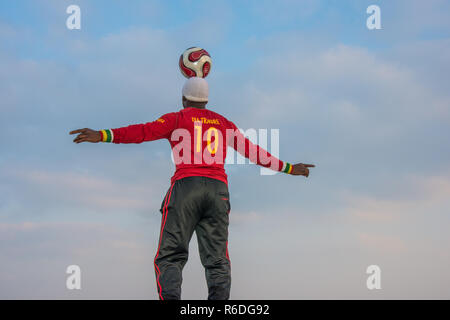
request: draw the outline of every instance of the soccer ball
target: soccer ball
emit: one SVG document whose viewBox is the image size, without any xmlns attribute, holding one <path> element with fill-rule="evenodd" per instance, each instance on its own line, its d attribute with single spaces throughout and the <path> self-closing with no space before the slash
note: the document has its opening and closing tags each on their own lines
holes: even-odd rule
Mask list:
<svg viewBox="0 0 450 320">
<path fill-rule="evenodd" d="M 202 48 L 196 47 L 192 47 L 185 50 L 179 59 L 179 66 L 182 73 L 186 78 L 194 77 L 198 77 L 205 78 L 209 73 L 211 69 L 212 60 L 208 52 Z"/>
</svg>

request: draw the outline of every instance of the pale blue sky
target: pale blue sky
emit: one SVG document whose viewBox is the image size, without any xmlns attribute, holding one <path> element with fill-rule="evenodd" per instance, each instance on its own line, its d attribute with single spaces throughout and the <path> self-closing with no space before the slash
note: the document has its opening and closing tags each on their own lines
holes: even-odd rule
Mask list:
<svg viewBox="0 0 450 320">
<path fill-rule="evenodd" d="M 69 131 L 81 127 L 100 129 L 150 121 L 180 108 L 182 77 L 176 61 L 185 48 L 198 45 L 209 51 L 214 62 L 208 79 L 210 86 L 210 108 L 230 118 L 242 128 L 280 129 L 280 157 L 285 161 L 317 164 L 309 179 L 281 175 L 261 176 L 255 165 L 227 166 L 232 204 L 229 246 L 233 281 L 231 297 L 237 299 L 365 298 L 450 298 L 450 249 L 449 245 L 450 171 L 448 140 L 450 135 L 450 2 L 442 0 L 422 1 L 154 1 L 1 1 L 0 7 L 0 298 L 124 298 L 157 299 L 153 267 L 160 227 L 159 207 L 173 171 L 168 142 L 160 141 L 137 145 L 73 144 Z M 204 299 L 207 294 L 194 236 L 184 276 L 183 299 Z M 77 263 L 82 269 L 82 291 L 65 290 L 66 266 Z M 366 287 L 366 268 L 375 263 L 382 269 L 382 291 L 369 291 Z M 373 3 L 381 7 L 382 31 L 366 29 L 366 8 Z M 74 3 L 81 7 L 81 30 L 66 29 L 66 7 Z"/>
</svg>

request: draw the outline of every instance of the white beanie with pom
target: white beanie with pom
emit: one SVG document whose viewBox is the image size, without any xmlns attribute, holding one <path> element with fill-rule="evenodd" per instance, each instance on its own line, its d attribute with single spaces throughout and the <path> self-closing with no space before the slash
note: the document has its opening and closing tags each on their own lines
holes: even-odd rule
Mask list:
<svg viewBox="0 0 450 320">
<path fill-rule="evenodd" d="M 208 102 L 209 87 L 207 82 L 204 78 L 196 77 L 192 77 L 187 80 L 183 86 L 182 91 L 183 96 L 188 100 L 196 102 Z"/>
</svg>

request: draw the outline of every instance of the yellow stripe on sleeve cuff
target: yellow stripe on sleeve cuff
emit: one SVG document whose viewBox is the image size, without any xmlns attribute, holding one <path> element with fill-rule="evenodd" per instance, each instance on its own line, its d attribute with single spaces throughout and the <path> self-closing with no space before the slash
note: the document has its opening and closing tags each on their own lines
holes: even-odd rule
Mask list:
<svg viewBox="0 0 450 320">
<path fill-rule="evenodd" d="M 290 163 L 286 162 L 283 165 L 282 172 L 289 174 L 291 174 L 292 170 L 293 170 L 293 166 Z"/>
<path fill-rule="evenodd" d="M 113 140 L 113 134 L 112 130 L 108 129 L 103 129 L 102 131 L 101 129 L 102 138 L 101 142 L 112 142 Z"/>
</svg>

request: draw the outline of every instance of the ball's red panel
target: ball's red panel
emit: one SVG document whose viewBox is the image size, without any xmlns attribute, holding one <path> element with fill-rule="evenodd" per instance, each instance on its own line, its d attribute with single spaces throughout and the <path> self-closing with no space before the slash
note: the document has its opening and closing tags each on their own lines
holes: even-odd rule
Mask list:
<svg viewBox="0 0 450 320">
<path fill-rule="evenodd" d="M 203 78 L 204 78 L 209 74 L 211 67 L 210 63 L 209 62 L 205 62 L 202 69 L 203 74 Z"/>
<path fill-rule="evenodd" d="M 203 55 L 209 56 L 209 54 L 206 50 L 202 49 L 202 50 L 195 51 L 190 53 L 188 57 L 189 61 L 194 62 L 199 60 Z"/>
<path fill-rule="evenodd" d="M 196 76 L 196 72 L 195 71 L 191 69 L 186 67 L 183 63 L 183 55 L 181 55 L 179 61 L 179 66 L 181 71 L 186 77 L 191 78 L 189 77 L 194 77 Z"/>
</svg>

